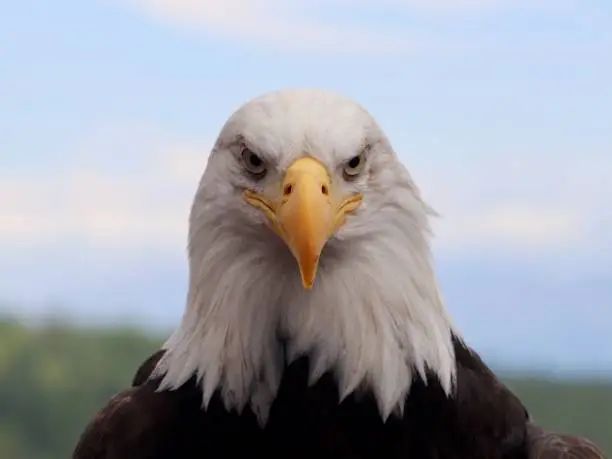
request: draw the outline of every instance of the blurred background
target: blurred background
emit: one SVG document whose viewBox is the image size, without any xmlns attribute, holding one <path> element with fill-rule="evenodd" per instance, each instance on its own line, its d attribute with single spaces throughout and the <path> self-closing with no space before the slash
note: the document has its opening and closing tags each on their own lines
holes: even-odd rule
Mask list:
<svg viewBox="0 0 612 459">
<path fill-rule="evenodd" d="M 265 91 L 291 86 L 317 86 L 339 91 L 361 102 L 379 121 L 428 200 L 441 215 L 434 223 L 437 267 L 449 309 L 468 341 L 523 399 L 537 420 L 547 427 L 587 435 L 612 454 L 612 134 L 612 4 L 604 0 L 316 0 L 287 2 L 279 0 L 58 0 L 51 2 L 25 0 L 3 3 L 0 16 L 0 454 L 3 459 L 58 459 L 68 457 L 86 422 L 111 394 L 128 384 L 138 364 L 159 347 L 179 320 L 185 303 L 187 214 L 209 150 L 224 121 L 241 103 Z"/>
</svg>

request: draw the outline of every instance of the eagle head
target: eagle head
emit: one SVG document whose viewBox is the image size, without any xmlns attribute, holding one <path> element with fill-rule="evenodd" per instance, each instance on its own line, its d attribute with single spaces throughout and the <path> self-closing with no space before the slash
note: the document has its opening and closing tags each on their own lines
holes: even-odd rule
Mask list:
<svg viewBox="0 0 612 459">
<path fill-rule="evenodd" d="M 328 371 L 335 373 L 341 398 L 359 389 L 372 390 L 384 418 L 401 408 L 414 377 L 426 377 L 427 368 L 436 375 L 447 392 L 451 390 L 455 369 L 451 336 L 452 326 L 439 292 L 429 249 L 429 208 L 375 119 L 356 102 L 335 93 L 310 89 L 292 89 L 267 93 L 244 104 L 225 123 L 213 148 L 195 196 L 189 223 L 189 254 L 190 280 L 187 306 L 181 324 L 165 345 L 167 351 L 154 373 L 163 378 L 160 390 L 177 388 L 195 375 L 202 389 L 204 406 L 218 389 L 228 408 L 242 409 L 248 403 L 264 424 L 284 370 L 291 360 L 306 354 L 310 359 L 311 383 Z"/>
</svg>

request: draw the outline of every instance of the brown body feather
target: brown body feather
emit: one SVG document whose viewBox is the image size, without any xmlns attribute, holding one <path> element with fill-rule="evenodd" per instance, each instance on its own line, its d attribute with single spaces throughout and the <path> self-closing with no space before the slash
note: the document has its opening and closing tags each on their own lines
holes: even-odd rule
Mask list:
<svg viewBox="0 0 612 459">
<path fill-rule="evenodd" d="M 588 439 L 575 435 L 551 432 L 534 425 L 530 425 L 528 429 L 529 449 L 529 459 L 606 459 L 604 452 Z"/>
<path fill-rule="evenodd" d="M 175 392 L 156 392 L 158 381 L 147 379 L 163 351 L 156 352 L 140 367 L 134 379 L 134 386 L 115 396 L 87 426 L 74 452 L 73 459 L 172 459 L 238 457 L 264 457 L 275 453 L 298 459 L 324 455 L 341 459 L 413 457 L 444 459 L 548 458 L 567 457 L 600 458 L 604 456 L 565 456 L 557 444 L 537 435 L 529 423 L 527 412 L 515 395 L 502 384 L 475 353 L 455 339 L 458 369 L 456 391 L 452 398 L 447 398 L 437 382 L 431 378 L 427 384 L 416 380 L 407 399 L 403 418 L 391 417 L 385 424 L 380 420 L 375 403 L 367 394 L 350 396 L 340 404 L 333 375 L 328 374 L 312 386 L 308 386 L 308 358 L 302 358 L 287 367 L 267 425 L 264 429 L 260 428 L 253 414 L 247 409 L 241 414 L 226 412 L 219 397 L 214 397 L 207 410 L 201 409 L 201 393 L 193 379 Z"/>
<path fill-rule="evenodd" d="M 498 458 L 551 459 L 605 459 L 603 452 L 587 439 L 567 434 L 552 433 L 532 424 L 524 407 L 511 391 L 501 383 L 476 354 L 455 339 L 458 368 L 457 388 L 453 398 L 447 400 L 436 381 L 415 384 L 407 400 L 404 417 L 382 423 L 372 400 L 366 395 L 361 398 L 353 396 L 339 404 L 333 378 L 329 374 L 311 388 L 307 385 L 308 361 L 304 357 L 288 367 L 267 427 L 262 430 L 248 409 L 242 414 L 228 413 L 216 396 L 207 410 L 201 410 L 201 395 L 193 379 L 174 392 L 156 392 L 157 382 L 148 378 L 164 351 L 158 351 L 146 360 L 136 372 L 132 387 L 116 395 L 94 418 L 83 432 L 72 459 L 174 459 L 269 456 L 275 453 L 298 459 L 326 455 L 341 459 L 416 457 L 420 459 L 494 459 Z"/>
</svg>

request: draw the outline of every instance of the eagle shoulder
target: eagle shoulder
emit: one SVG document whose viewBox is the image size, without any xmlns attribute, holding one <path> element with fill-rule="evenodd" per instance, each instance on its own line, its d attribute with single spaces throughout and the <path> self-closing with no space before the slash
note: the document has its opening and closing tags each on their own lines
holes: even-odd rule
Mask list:
<svg viewBox="0 0 612 459">
<path fill-rule="evenodd" d="M 529 421 L 528 411 L 520 400 L 492 371 L 483 361 L 479 355 L 459 338 L 455 338 L 455 349 L 457 365 L 457 377 L 455 395 L 459 423 L 466 429 L 465 434 L 471 436 L 474 442 L 482 441 L 484 445 L 472 445 L 478 450 L 485 448 L 485 442 L 503 450 L 510 457 L 524 450 L 527 439 L 527 425 Z"/>
<path fill-rule="evenodd" d="M 536 425 L 530 424 L 528 428 L 528 439 L 529 459 L 606 459 L 604 452 L 590 440 L 580 436 L 564 433 L 559 433 L 548 431 Z"/>
<path fill-rule="evenodd" d="M 140 366 L 137 370 L 132 380 L 132 386 L 135 387 L 140 386 L 146 382 L 152 373 L 160 359 L 167 352 L 163 349 L 157 351 L 145 360 Z"/>
<path fill-rule="evenodd" d="M 528 411 L 517 396 L 500 380 L 482 360 L 478 354 L 459 339 L 457 337 L 454 342 L 457 362 L 457 386 L 455 395 L 462 424 L 470 427 L 474 438 L 492 438 L 508 453 L 507 457 L 525 457 L 519 452 L 524 450 L 527 459 L 606 459 L 603 451 L 588 439 L 572 434 L 552 432 L 533 424 Z"/>
<path fill-rule="evenodd" d="M 123 429 L 129 427 L 129 423 L 131 416 L 131 407 L 137 388 L 131 388 L 118 393 L 109 400 L 109 401 L 93 418 L 86 427 L 81 435 L 73 453 L 73 459 L 109 459 L 113 457 L 112 451 L 117 449 L 117 445 L 123 442 L 127 436 L 127 431 Z"/>
<path fill-rule="evenodd" d="M 168 419 L 173 406 L 165 402 L 163 397 L 151 397 L 152 388 L 145 385 L 157 362 L 165 351 L 158 351 L 141 364 L 133 378 L 131 387 L 118 393 L 111 398 L 103 408 L 99 410 L 83 431 L 73 452 L 72 459 L 124 459 L 141 457 L 144 451 L 154 447 L 151 442 L 155 437 L 155 431 L 164 427 L 156 420 L 163 419 Z M 151 417 L 152 412 L 165 416 Z"/>
</svg>

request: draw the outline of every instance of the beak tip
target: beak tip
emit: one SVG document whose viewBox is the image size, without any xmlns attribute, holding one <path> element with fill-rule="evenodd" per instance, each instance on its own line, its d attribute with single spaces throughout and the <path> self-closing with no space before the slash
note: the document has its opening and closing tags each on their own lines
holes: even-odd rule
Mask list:
<svg viewBox="0 0 612 459">
<path fill-rule="evenodd" d="M 302 276 L 301 279 L 303 288 L 307 290 L 312 290 L 314 284 L 315 276 L 307 276 L 309 277 Z"/>
<path fill-rule="evenodd" d="M 319 255 L 318 255 L 310 260 L 300 256 L 298 263 L 302 285 L 306 290 L 312 290 L 315 281 L 317 276 L 319 260 Z"/>
</svg>

